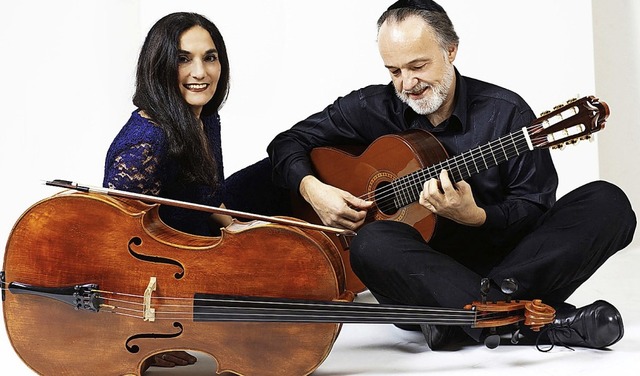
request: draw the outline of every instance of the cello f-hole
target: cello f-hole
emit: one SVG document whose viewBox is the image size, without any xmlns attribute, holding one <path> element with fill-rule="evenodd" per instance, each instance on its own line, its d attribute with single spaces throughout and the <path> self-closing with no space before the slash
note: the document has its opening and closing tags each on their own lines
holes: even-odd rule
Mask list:
<svg viewBox="0 0 640 376">
<path fill-rule="evenodd" d="M 128 250 L 131 255 L 136 258 L 143 261 L 157 263 L 162 263 L 176 266 L 181 270 L 173 275 L 177 279 L 183 278 L 185 271 L 184 266 L 179 262 L 175 260 L 168 258 L 156 256 L 150 256 L 138 253 L 132 249 L 132 244 L 138 247 L 142 245 L 142 239 L 136 236 L 131 238 L 128 244 Z"/>
<path fill-rule="evenodd" d="M 177 322 L 173 322 L 173 326 L 179 329 L 177 332 L 169 334 L 149 333 L 143 333 L 134 335 L 129 337 L 126 342 L 125 347 L 128 352 L 133 353 L 138 353 L 140 350 L 140 346 L 132 343 L 139 339 L 145 338 L 146 339 L 166 339 L 175 338 L 181 335 L 183 331 L 183 327 L 181 323 Z"/>
</svg>

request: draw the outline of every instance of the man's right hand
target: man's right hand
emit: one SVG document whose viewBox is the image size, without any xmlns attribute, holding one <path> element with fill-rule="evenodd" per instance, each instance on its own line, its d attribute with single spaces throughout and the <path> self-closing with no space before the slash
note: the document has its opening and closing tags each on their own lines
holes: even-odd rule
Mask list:
<svg viewBox="0 0 640 376">
<path fill-rule="evenodd" d="M 367 214 L 368 209 L 372 207 L 373 202 L 360 199 L 345 191 L 335 187 L 323 183 L 314 176 L 308 175 L 302 179 L 299 190 L 302 196 L 312 207 L 323 223 L 328 226 L 355 230 L 364 224 Z"/>
</svg>

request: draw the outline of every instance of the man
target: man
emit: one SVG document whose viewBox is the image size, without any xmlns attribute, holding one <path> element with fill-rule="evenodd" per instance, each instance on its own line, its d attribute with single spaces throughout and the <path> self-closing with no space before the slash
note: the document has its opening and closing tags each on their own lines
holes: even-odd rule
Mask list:
<svg viewBox="0 0 640 376">
<path fill-rule="evenodd" d="M 536 118 L 526 101 L 511 91 L 461 75 L 453 65 L 458 49 L 458 37 L 444 9 L 431 0 L 402 0 L 393 4 L 378 20 L 378 45 L 380 54 L 392 80 L 390 84 L 368 86 L 338 99 L 330 106 L 277 136 L 268 147 L 276 178 L 301 195 L 313 208 L 325 224 L 358 230 L 350 246 L 351 267 L 380 303 L 429 306 L 460 307 L 479 298 L 482 277 L 488 277 L 491 283 L 488 300 L 504 300 L 499 287 L 505 279 L 514 279 L 518 286 L 512 297 L 519 299 L 539 299 L 557 309 L 556 321 L 538 339 L 523 329 L 525 343 L 542 342 L 597 348 L 609 347 L 623 337 L 622 317 L 613 305 L 601 300 L 580 309 L 565 303 L 566 299 L 612 255 L 630 243 L 636 226 L 635 215 L 625 194 L 613 185 L 600 180 L 576 189 L 556 202 L 557 176 L 548 149 L 536 149 L 462 181 L 453 183 L 446 170 L 424 184 L 418 203 L 439 216 L 436 232 L 428 244 L 413 227 L 398 221 L 375 221 L 362 226 L 373 203 L 326 184 L 314 177 L 308 151 L 317 146 L 352 144 L 368 145 L 382 135 L 423 128 L 436 136 L 450 156 L 457 155 L 529 125 Z M 459 327 L 420 325 L 431 350 L 441 349 L 463 334 Z M 479 341 L 489 334 L 481 330 L 463 328 L 467 336 Z"/>
</svg>

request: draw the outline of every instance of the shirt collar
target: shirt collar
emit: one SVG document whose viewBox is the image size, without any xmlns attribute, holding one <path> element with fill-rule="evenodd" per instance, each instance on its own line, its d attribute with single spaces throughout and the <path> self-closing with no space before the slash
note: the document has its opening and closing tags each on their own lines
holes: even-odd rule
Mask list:
<svg viewBox="0 0 640 376">
<path fill-rule="evenodd" d="M 413 128 L 422 128 L 431 131 L 457 131 L 461 130 L 463 133 L 467 131 L 468 126 L 466 121 L 467 117 L 467 85 L 464 77 L 459 74 L 458 69 L 454 67 L 456 76 L 455 101 L 454 110 L 450 118 L 445 121 L 442 125 L 435 127 L 429 122 L 425 116 L 417 114 L 415 111 L 405 104 L 404 115 L 405 121 Z"/>
</svg>

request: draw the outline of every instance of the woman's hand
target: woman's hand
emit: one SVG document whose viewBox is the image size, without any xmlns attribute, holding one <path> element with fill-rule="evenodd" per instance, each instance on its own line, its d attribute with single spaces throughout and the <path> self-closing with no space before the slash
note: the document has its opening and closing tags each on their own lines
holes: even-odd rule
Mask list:
<svg viewBox="0 0 640 376">
<path fill-rule="evenodd" d="M 190 365 L 196 363 L 197 359 L 196 357 L 184 351 L 168 351 L 161 353 L 157 354 L 145 360 L 143 367 L 143 372 L 147 369 L 152 366 L 163 367 L 168 367 L 183 366 Z"/>
</svg>

